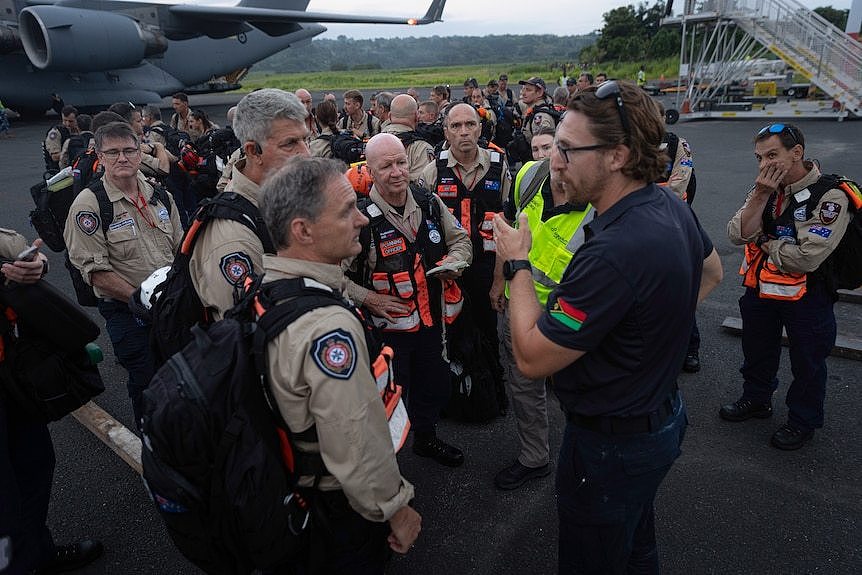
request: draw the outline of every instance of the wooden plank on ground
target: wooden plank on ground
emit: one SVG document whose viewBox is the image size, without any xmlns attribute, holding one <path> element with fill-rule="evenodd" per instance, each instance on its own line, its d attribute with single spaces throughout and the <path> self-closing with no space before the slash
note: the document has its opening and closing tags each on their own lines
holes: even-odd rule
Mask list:
<svg viewBox="0 0 862 575">
<path fill-rule="evenodd" d="M 141 455 L 141 440 L 133 433 L 96 404 L 91 401 L 71 413 L 74 417 L 124 460 L 138 475 L 142 474 Z"/>
<path fill-rule="evenodd" d="M 830 355 L 840 357 L 857 360 L 862 360 L 862 341 L 858 338 L 845 335 L 838 333 L 836 341 Z M 741 318 L 733 317 L 726 317 L 721 327 L 731 333 L 738 335 L 742 335 L 742 322 Z M 788 340 L 785 329 L 782 333 L 782 345 L 788 346 Z"/>
</svg>

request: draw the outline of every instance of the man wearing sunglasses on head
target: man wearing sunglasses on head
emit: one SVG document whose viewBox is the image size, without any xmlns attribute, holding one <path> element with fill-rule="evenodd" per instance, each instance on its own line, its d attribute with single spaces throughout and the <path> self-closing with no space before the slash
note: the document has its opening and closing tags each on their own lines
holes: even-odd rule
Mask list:
<svg viewBox="0 0 862 575">
<path fill-rule="evenodd" d="M 771 437 L 771 445 L 782 450 L 798 450 L 823 424 L 823 409 L 827 374 L 826 360 L 836 340 L 836 325 L 833 308 L 836 295 L 827 260 L 841 240 L 849 222 L 848 195 L 835 187 L 835 181 L 823 176 L 813 162 L 804 159 L 805 141 L 800 129 L 790 124 L 772 124 L 759 131 L 754 140 L 754 148 L 759 170 L 756 180 L 743 205 L 727 225 L 727 233 L 733 243 L 745 246 L 744 260 L 740 270 L 746 290 L 739 302 L 743 325 L 743 392 L 740 400 L 722 407 L 718 413 L 725 420 L 738 422 L 753 418 L 769 418 L 772 414 L 772 396 L 778 385 L 777 372 L 780 362 L 782 326 L 786 329 L 789 341 L 793 380 L 787 393 L 788 419 Z"/>
<path fill-rule="evenodd" d="M 515 230 L 500 215 L 494 220 L 498 254 L 509 270 L 510 324 L 514 355 L 519 369 L 528 379 L 553 375 L 554 389 L 568 419 L 557 466 L 557 503 L 559 522 L 559 573 L 659 573 L 654 524 L 654 495 L 679 453 L 686 424 L 686 410 L 676 384 L 686 350 L 697 301 L 715 285 L 702 285 L 701 273 L 708 255 L 699 224 L 688 206 L 669 191 L 653 184 L 664 171 L 666 160 L 659 147 L 665 129 L 646 93 L 629 83 L 608 82 L 573 95 L 558 129 L 550 162 L 552 181 L 558 182 L 571 204 L 593 204 L 596 218 L 583 226 L 583 243 L 574 254 L 561 280 L 542 307 L 536 295 L 529 260 L 532 238 L 528 218 L 522 214 Z"/>
</svg>

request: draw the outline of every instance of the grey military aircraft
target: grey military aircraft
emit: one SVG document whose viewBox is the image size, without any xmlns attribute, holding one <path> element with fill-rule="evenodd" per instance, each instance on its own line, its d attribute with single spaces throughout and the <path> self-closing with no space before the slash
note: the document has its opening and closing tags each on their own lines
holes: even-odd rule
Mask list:
<svg viewBox="0 0 862 575">
<path fill-rule="evenodd" d="M 171 93 L 202 85 L 199 91 L 217 91 L 237 87 L 236 82 L 252 64 L 297 43 L 308 40 L 326 30 L 322 23 L 356 23 L 420 25 L 441 21 L 445 0 L 434 0 L 422 18 L 402 18 L 317 12 L 307 12 L 308 0 L 241 0 L 234 6 L 116 0 L 0 0 L 0 99 L 5 105 L 26 115 L 41 115 L 51 106 L 53 93 L 60 94 L 66 102 L 82 108 L 107 106 L 116 101 L 139 103 L 154 102 Z"/>
</svg>

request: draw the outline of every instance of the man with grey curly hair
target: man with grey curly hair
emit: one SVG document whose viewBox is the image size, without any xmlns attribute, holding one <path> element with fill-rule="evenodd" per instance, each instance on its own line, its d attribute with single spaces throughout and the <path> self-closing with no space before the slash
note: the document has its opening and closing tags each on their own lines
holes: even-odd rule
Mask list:
<svg viewBox="0 0 862 575">
<path fill-rule="evenodd" d="M 234 291 L 250 272 L 262 270 L 263 254 L 273 250 L 269 236 L 258 212 L 260 187 L 266 177 L 275 172 L 294 156 L 309 156 L 306 140 L 308 130 L 305 121 L 308 113 L 305 107 L 293 93 L 278 89 L 263 89 L 248 94 L 238 103 L 233 124 L 234 131 L 241 144 L 241 155 L 233 167 L 228 184 L 217 198 L 227 200 L 249 218 L 234 219 L 216 214 L 198 232 L 197 241 L 193 244 L 189 265 L 189 272 L 194 287 L 209 315 L 214 320 L 220 319 L 234 304 Z"/>
</svg>

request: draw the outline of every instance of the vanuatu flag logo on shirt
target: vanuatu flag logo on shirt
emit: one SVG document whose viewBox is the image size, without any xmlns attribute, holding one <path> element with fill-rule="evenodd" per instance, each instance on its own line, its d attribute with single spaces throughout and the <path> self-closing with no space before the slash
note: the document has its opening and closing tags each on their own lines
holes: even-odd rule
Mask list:
<svg viewBox="0 0 862 575">
<path fill-rule="evenodd" d="M 587 314 L 581 310 L 576 308 L 560 299 L 557 299 L 554 306 L 550 312 L 552 317 L 569 328 L 574 331 L 579 331 L 587 317 Z"/>
</svg>

